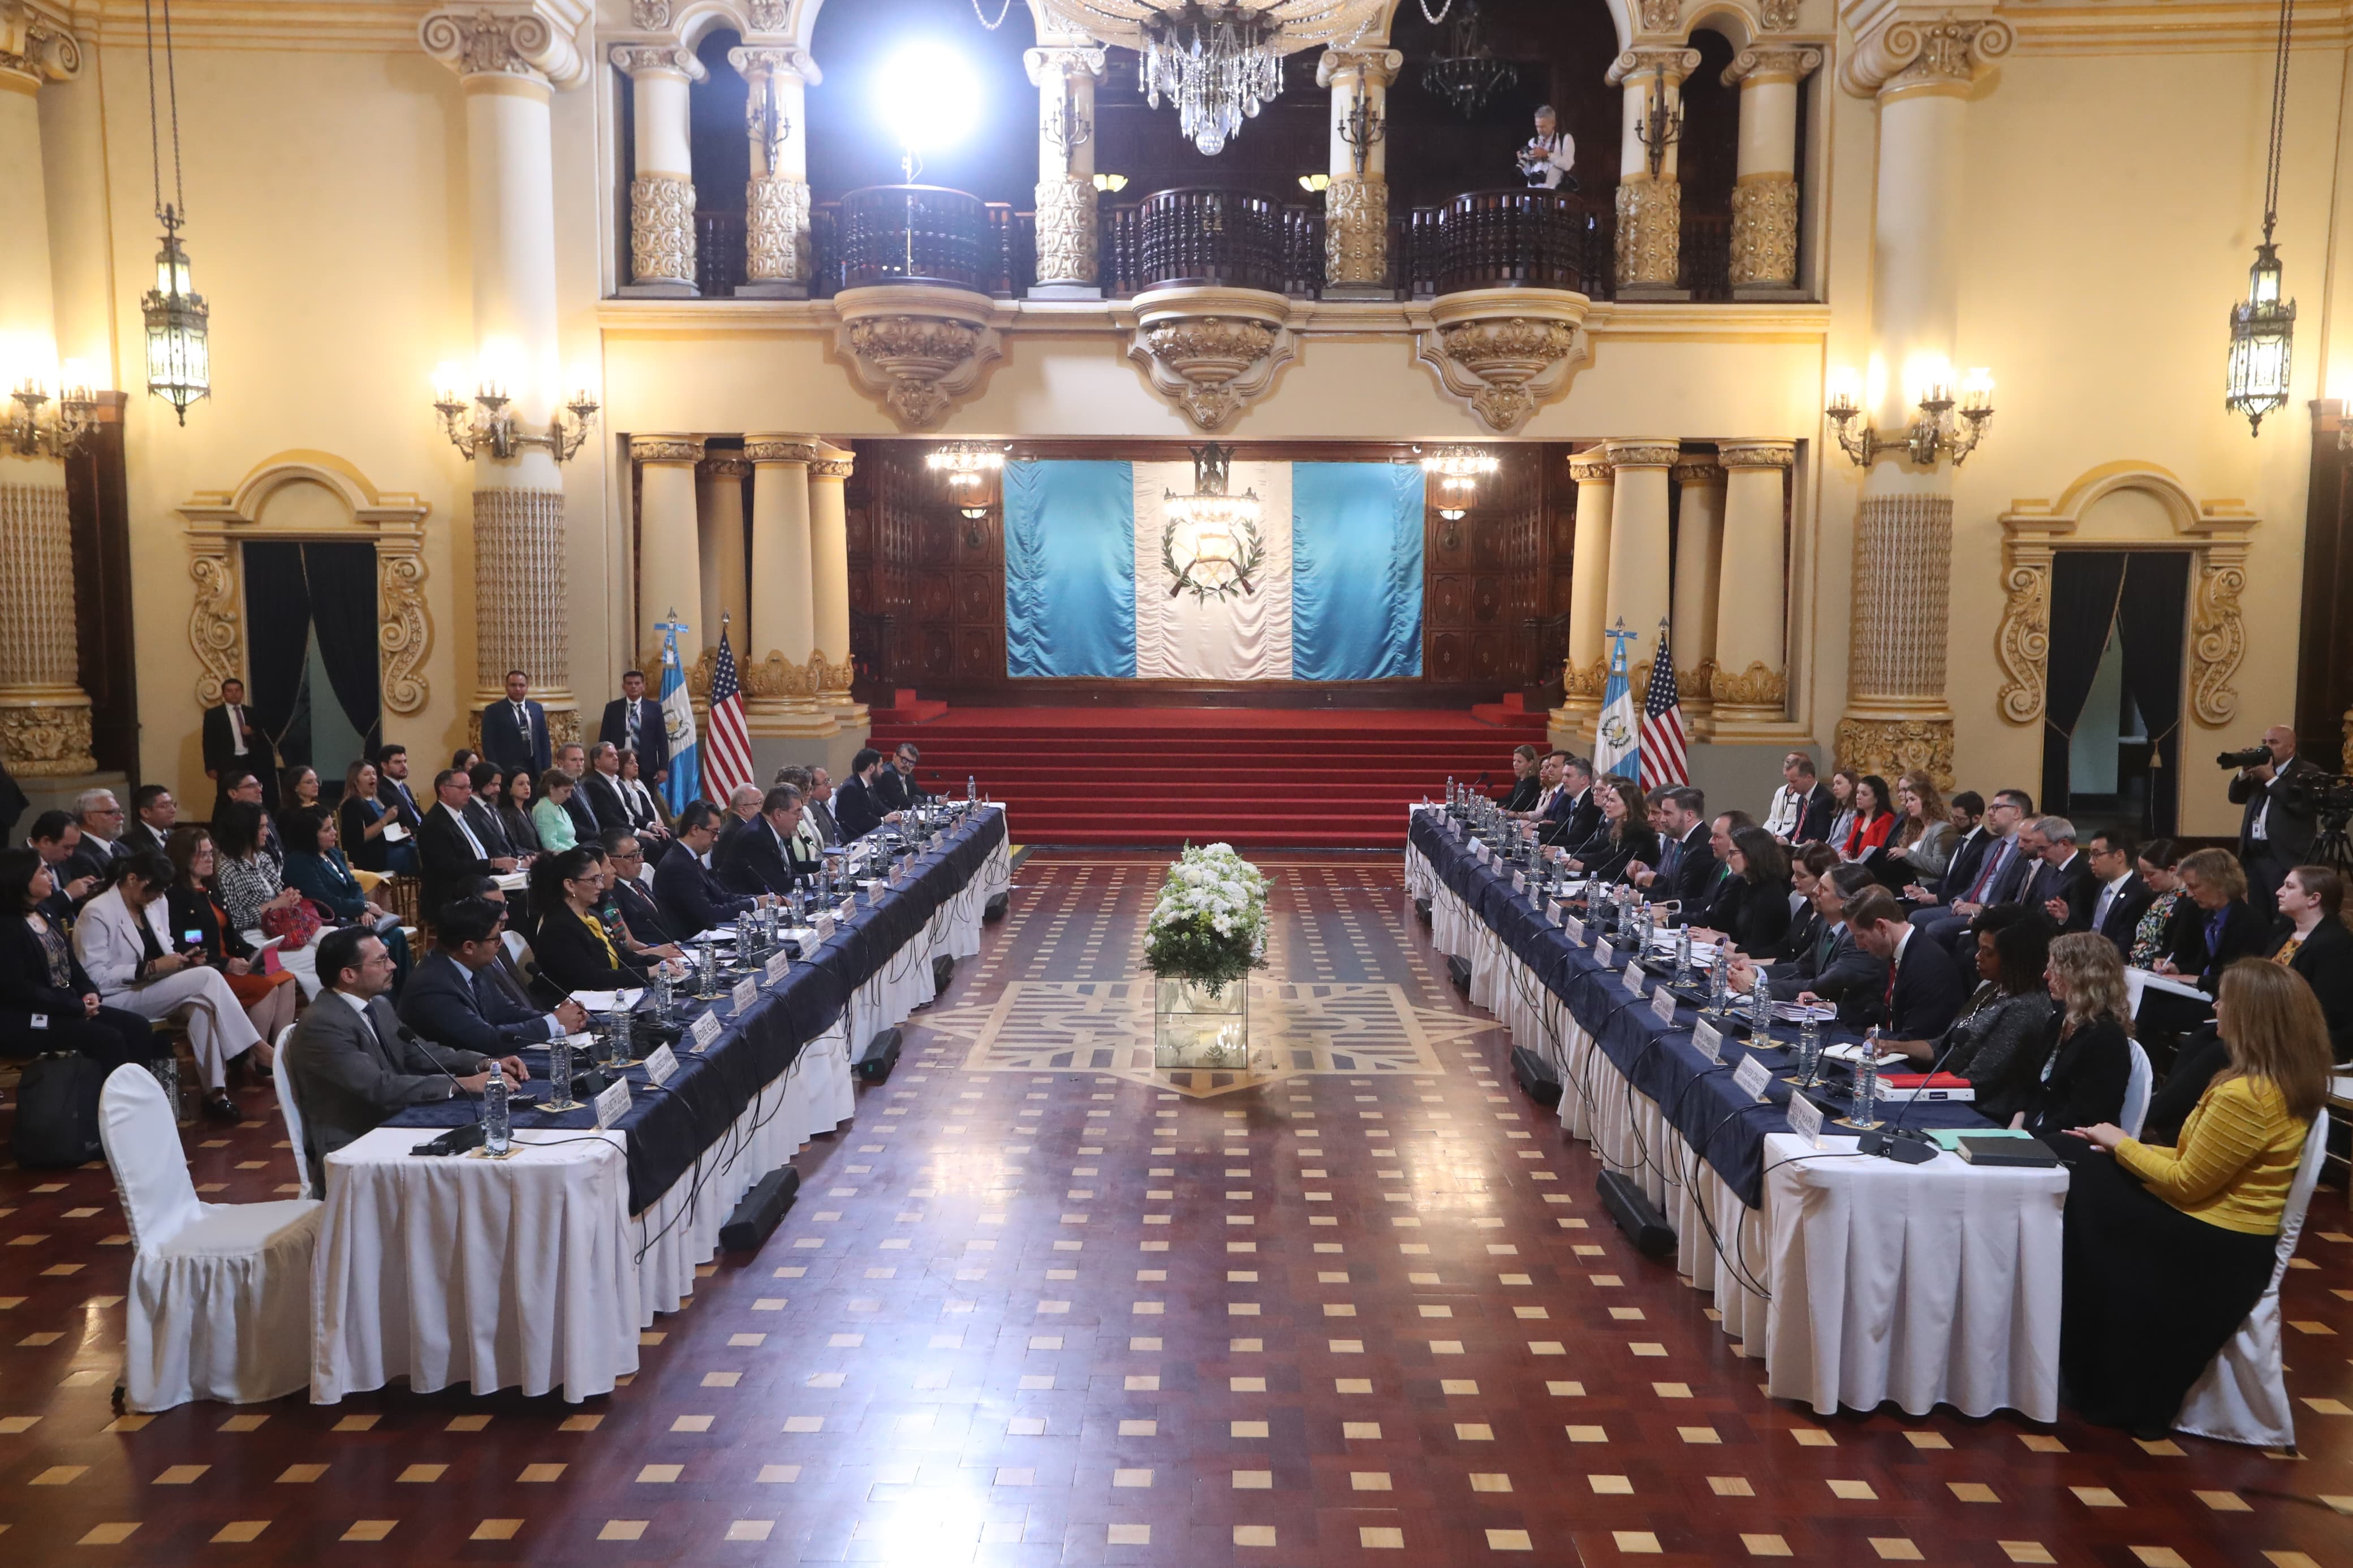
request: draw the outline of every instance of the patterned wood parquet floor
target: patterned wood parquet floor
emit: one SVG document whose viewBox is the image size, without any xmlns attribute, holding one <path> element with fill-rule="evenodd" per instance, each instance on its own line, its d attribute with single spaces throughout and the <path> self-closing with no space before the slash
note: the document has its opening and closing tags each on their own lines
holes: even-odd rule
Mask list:
<svg viewBox="0 0 2353 1568">
<path fill-rule="evenodd" d="M 660 1563 L 1717 1563 L 1746 1562 L 2260 1565 L 2353 1564 L 2353 1237 L 2341 1194 L 2323 1194 L 2287 1301 L 2301 1458 L 2002 1418 L 1812 1413 L 1767 1397 L 1693 1290 L 1624 1244 L 1593 1200 L 1594 1163 L 1509 1085 L 1502 1035 L 1450 992 L 1388 858 L 1267 858 L 1279 878 L 1274 965 L 1254 995 L 1261 1034 L 1283 1037 L 1267 1085 L 1161 1087 L 1135 1065 L 1137 946 L 1159 859 L 1094 855 L 1029 860 L 1006 921 L 913 1030 L 898 1076 L 862 1096 L 856 1122 L 802 1152 L 800 1203 L 758 1255 L 723 1257 L 689 1308 L 658 1321 L 630 1384 L 590 1405 L 393 1391 L 336 1405 L 189 1406 L 150 1419 L 114 1419 L 108 1404 L 121 1339 L 126 1238 L 106 1172 L 0 1173 L 0 1558 L 11 1563 L 565 1562 L 586 1565 Z M 222 1201 L 271 1197 L 292 1174 L 275 1120 L 188 1138 L 198 1183 Z"/>
</svg>

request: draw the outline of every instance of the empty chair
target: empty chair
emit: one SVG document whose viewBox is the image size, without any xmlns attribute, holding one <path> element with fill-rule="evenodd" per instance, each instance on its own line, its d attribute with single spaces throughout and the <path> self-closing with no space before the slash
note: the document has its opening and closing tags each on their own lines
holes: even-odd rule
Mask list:
<svg viewBox="0 0 2353 1568">
<path fill-rule="evenodd" d="M 2219 1440 L 2277 1448 L 2295 1447 L 2293 1410 L 2284 1384 L 2279 1291 L 2324 1164 L 2329 1121 L 2326 1110 L 2314 1118 L 2283 1215 L 2274 1273 L 2265 1293 L 2191 1389 L 2174 1423 L 2178 1430 Z"/>
<path fill-rule="evenodd" d="M 153 1074 L 132 1065 L 111 1073 L 101 1093 L 100 1127 L 106 1155 L 123 1202 L 134 1249 L 126 1297 L 127 1342 L 122 1388 L 132 1411 L 157 1412 L 200 1397 L 248 1404 L 301 1391 L 309 1383 L 312 1258 L 323 1210 L 307 1198 L 246 1205 L 210 1205 L 196 1198 L 171 1109 Z"/>
<path fill-rule="evenodd" d="M 2139 1138 L 2153 1092 L 2153 1070 L 2147 1055 L 2138 1041 L 2128 1037 L 2129 1065 L 2127 1085 L 2118 1117 L 2118 1124 L 2128 1136 Z"/>
<path fill-rule="evenodd" d="M 294 1026 L 290 1025 L 280 1029 L 274 1042 L 273 1077 L 276 1097 L 292 1151 L 298 1176 L 300 1196 L 305 1199 L 321 1198 L 324 1195 L 312 1190 L 301 1115 L 292 1092 L 287 1067 L 286 1047 Z"/>
</svg>

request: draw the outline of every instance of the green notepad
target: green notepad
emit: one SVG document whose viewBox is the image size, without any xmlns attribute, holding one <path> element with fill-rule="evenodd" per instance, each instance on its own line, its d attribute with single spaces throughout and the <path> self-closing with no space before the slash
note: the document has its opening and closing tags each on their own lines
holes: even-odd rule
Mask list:
<svg viewBox="0 0 2353 1568">
<path fill-rule="evenodd" d="M 1927 1129 L 1927 1135 L 1946 1152 L 1957 1152 L 1958 1140 L 1964 1137 L 1999 1137 L 2029 1138 L 2032 1135 L 2022 1129 L 1997 1128 Z"/>
</svg>

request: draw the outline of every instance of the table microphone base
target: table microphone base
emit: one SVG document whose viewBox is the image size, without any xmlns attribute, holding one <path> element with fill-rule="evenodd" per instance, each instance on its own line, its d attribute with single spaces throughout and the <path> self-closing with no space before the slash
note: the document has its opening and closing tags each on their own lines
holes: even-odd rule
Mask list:
<svg viewBox="0 0 2353 1568">
<path fill-rule="evenodd" d="M 1938 1151 L 1917 1129 L 1901 1129 L 1892 1132 L 1873 1130 L 1862 1132 L 1857 1142 L 1860 1153 L 1888 1158 L 1906 1164 L 1924 1164 L 1936 1160 Z"/>
</svg>

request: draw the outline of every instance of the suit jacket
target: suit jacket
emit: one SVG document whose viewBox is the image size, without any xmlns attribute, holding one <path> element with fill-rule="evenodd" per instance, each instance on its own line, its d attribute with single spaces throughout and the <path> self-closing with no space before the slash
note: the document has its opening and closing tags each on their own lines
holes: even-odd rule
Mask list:
<svg viewBox="0 0 2353 1568">
<path fill-rule="evenodd" d="M 81 997 L 100 992 L 68 943 L 67 959 L 71 984 L 63 990 L 51 984 L 45 949 L 25 919 L 0 920 L 0 1055 L 22 1056 L 67 1047 L 64 1039 L 86 1016 Z M 45 1021 L 36 1029 L 32 1021 L 37 1016 Z"/>
<path fill-rule="evenodd" d="M 2218 991 L 2221 972 L 2238 959 L 2269 952 L 2274 947 L 2268 921 L 2242 899 L 2226 905 L 2219 941 L 2210 952 L 2206 933 L 2211 915 L 2186 897 L 2180 900 L 2168 933 L 2173 947 L 2168 955 L 2180 975 L 2196 977 L 2197 986 L 2211 996 Z"/>
<path fill-rule="evenodd" d="M 749 906 L 750 899 L 726 891 L 697 857 L 682 847 L 657 865 L 654 879 L 655 897 L 667 928 L 690 938 L 724 921 Z"/>
<path fill-rule="evenodd" d="M 516 856 L 524 852 L 512 843 L 504 823 L 496 808 L 479 796 L 470 800 L 463 814 L 466 821 L 493 856 Z"/>
<path fill-rule="evenodd" d="M 632 879 L 617 879 L 612 894 L 630 935 L 642 945 L 658 946 L 680 942 L 681 937 L 664 918 L 653 895 L 641 882 Z M 702 927 L 685 933 L 688 937 L 698 933 Z"/>
<path fill-rule="evenodd" d="M 66 861 L 68 880 L 86 876 L 96 878 L 102 885 L 115 860 L 131 852 L 129 847 L 119 842 L 102 839 L 92 834 L 84 831 L 72 855 Z"/>
<path fill-rule="evenodd" d="M 669 767 L 669 744 L 660 700 L 651 694 L 638 700 L 639 737 L 635 747 L 639 760 L 640 777 L 649 782 Z M 598 732 L 598 740 L 622 749 L 628 747 L 628 699 L 617 698 L 606 704 Z"/>
<path fill-rule="evenodd" d="M 885 813 L 904 810 L 931 796 L 910 776 L 902 776 L 892 763 L 886 761 L 877 773 L 874 788 L 874 795 Z"/>
<path fill-rule="evenodd" d="M 1836 803 L 1827 785 L 1819 780 L 1808 797 L 1798 832 L 1792 837 L 1795 843 L 1827 842 L 1836 816 Z"/>
<path fill-rule="evenodd" d="M 749 895 L 764 892 L 788 893 L 796 881 L 813 873 L 816 868 L 802 858 L 797 843 L 780 844 L 773 826 L 764 817 L 748 824 L 729 841 L 724 857 L 716 867 L 721 883 L 733 892 Z"/>
<path fill-rule="evenodd" d="M 510 1055 L 522 1046 L 544 1044 L 559 1032 L 550 1016 L 523 1005 L 493 981 L 489 970 L 470 971 L 443 950 L 428 954 L 411 973 L 396 1009 L 401 1021 L 425 1039 L 441 1047 L 490 1057 Z"/>
<path fill-rule="evenodd" d="M 1881 1021 L 1890 1037 L 1911 1040 L 1937 1038 L 1946 1033 L 1968 996 L 1970 986 L 1948 952 L 1916 928 L 1905 942 L 1894 976 L 1892 1008 L 1885 1004 L 1885 992 L 1878 998 L 1885 1016 Z"/>
<path fill-rule="evenodd" d="M 242 768 L 255 773 L 261 781 L 265 808 L 275 811 L 280 768 L 273 746 L 254 718 L 249 703 L 241 709 L 246 726 L 248 752 L 242 759 L 236 756 L 227 705 L 214 706 L 204 712 L 202 723 L 202 752 L 205 769 L 224 784 L 231 769 Z"/>
<path fill-rule="evenodd" d="M 1820 913 L 1807 898 L 1792 914 L 1782 939 L 1772 952 L 1764 956 L 1777 963 L 1796 963 L 1816 945 L 1825 930 Z"/>
<path fill-rule="evenodd" d="M 592 767 L 581 788 L 574 793 L 575 801 L 585 795 L 589 796 L 597 830 L 633 826 L 631 816 L 615 781 L 597 772 Z M 590 841 L 587 835 L 583 835 L 583 842 Z"/>
<path fill-rule="evenodd" d="M 129 820 L 118 843 L 136 853 L 168 853 L 166 836 L 158 832 L 134 815 Z"/>
<path fill-rule="evenodd" d="M 818 802 L 813 799 L 807 800 L 805 810 L 805 819 L 816 823 L 821 845 L 828 847 L 839 847 L 843 841 L 840 828 L 829 804 Z"/>
<path fill-rule="evenodd" d="M 879 804 L 879 798 L 861 779 L 854 775 L 841 783 L 835 792 L 834 815 L 845 843 L 862 837 L 881 824 L 886 809 Z"/>
<path fill-rule="evenodd" d="M 1565 794 L 1556 804 L 1556 818 L 1549 821 L 1539 832 L 1540 842 L 1547 845 L 1577 846 L 1587 843 L 1601 826 L 1604 819 L 1590 786 L 1574 797 Z"/>
<path fill-rule="evenodd" d="M 2335 1060 L 2340 1064 L 2353 1061 L 2353 932 L 2339 920 L 2324 916 L 2291 959 L 2289 966 L 2306 978 L 2320 1002 L 2328 1028 Z M 2275 953 L 2285 939 L 2270 950 Z"/>
<path fill-rule="evenodd" d="M 2129 872 L 2109 904 L 2105 919 L 2097 922 L 2095 929 L 2128 957 L 2139 920 L 2154 901 L 2156 895 L 2136 871 Z M 2094 914 L 2097 914 L 2099 899 L 2105 889 L 2095 886 L 2093 892 Z"/>
<path fill-rule="evenodd" d="M 310 1160 L 317 1190 L 323 1191 L 322 1158 L 368 1132 L 409 1105 L 454 1099 L 459 1091 L 451 1080 L 480 1071 L 484 1058 L 476 1052 L 436 1046 L 402 1023 L 386 997 L 370 999 L 364 1019 L 337 994 L 322 993 L 306 1010 L 288 1041 L 286 1070 L 303 1126 L 305 1157 Z"/>
<path fill-rule="evenodd" d="M 2050 1028 L 2052 1046 L 2044 1075 L 2028 1090 L 2024 1129 L 2055 1149 L 2067 1150 L 2083 1147 L 2065 1137 L 2068 1129 L 2119 1120 L 2130 1073 L 2130 1054 L 2125 1031 L 2115 1020 L 2102 1017 L 2062 1041 L 2057 1038 L 2064 1020 L 2063 1010 L 2054 1010 Z"/>
<path fill-rule="evenodd" d="M 1654 865 L 1660 855 L 1660 837 L 1646 823 L 1630 826 L 1623 841 L 1611 837 L 1607 822 L 1599 832 L 1571 856 L 1581 863 L 1585 876 L 1606 882 L 1620 879 L 1633 862 Z"/>
<path fill-rule="evenodd" d="M 2047 900 L 2054 898 L 2063 900 L 2068 912 L 2061 923 L 2063 932 L 2089 931 L 2098 889 L 2090 873 L 2088 858 L 2079 851 L 2063 868 L 2043 862 L 2035 867 L 2018 900 L 2038 909 Z"/>
<path fill-rule="evenodd" d="M 477 855 L 453 815 L 438 801 L 432 809 L 426 813 L 417 835 L 420 856 L 423 907 L 429 920 L 455 897 L 454 888 L 461 879 L 497 872 L 489 858 Z"/>
<path fill-rule="evenodd" d="M 1787 974 L 1778 966 L 1767 983 L 1768 992 L 1776 1000 L 1788 1001 L 1808 991 L 1837 1005 L 1841 1023 L 1860 1029 L 1876 1018 L 1882 1006 L 1887 972 L 1886 963 L 1861 948 L 1842 925 L 1830 931 L 1819 931 L 1814 942 Z"/>
<path fill-rule="evenodd" d="M 1514 781 L 1514 786 L 1501 803 L 1501 809 L 1511 812 L 1526 812 L 1534 810 L 1544 787 L 1536 776 L 1532 774 Z"/>
<path fill-rule="evenodd" d="M 551 764 L 552 752 L 543 706 L 535 700 L 525 700 L 525 721 L 522 726 L 517 723 L 512 705 L 501 699 L 486 705 L 481 715 L 482 755 L 510 773 L 516 767 L 528 767 L 535 776 L 547 771 Z"/>
<path fill-rule="evenodd" d="M 1728 877 L 1717 895 L 1711 900 L 1705 924 L 1728 935 L 1742 952 L 1756 956 L 1771 956 L 1792 923 L 1788 901 L 1790 888 L 1788 880 L 1750 881 L 1744 877 Z"/>
<path fill-rule="evenodd" d="M 2007 859 L 1997 871 L 1981 901 L 1987 905 L 2018 901 L 2026 882 L 2039 862 L 2020 852 L 2014 836 L 1991 841 L 1971 866 L 1968 879 L 1946 878 L 1947 900 L 1966 898 L 1985 868 L 1988 858 L 2007 854 Z"/>
<path fill-rule="evenodd" d="M 2307 859 L 2316 835 L 2316 822 L 2308 806 L 2299 809 L 2293 802 L 2288 786 L 2295 781 L 2309 785 L 2324 774 L 2322 770 L 2298 753 L 2266 784 L 2242 774 L 2234 775 L 2228 787 L 2229 801 L 2244 806 L 2238 853 L 2242 863 L 2253 858 L 2258 842 L 2253 837 L 2254 823 L 2265 802 L 2270 802 L 2263 845 L 2280 865 L 2290 868 Z"/>
<path fill-rule="evenodd" d="M 413 833 L 421 821 L 426 806 L 417 799 L 407 780 L 396 780 L 386 775 L 380 775 L 376 798 L 387 810 L 396 812 L 400 822 Z"/>
<path fill-rule="evenodd" d="M 544 915 L 540 921 L 531 944 L 539 967 L 543 991 L 551 991 L 558 997 L 574 991 L 604 991 L 645 985 L 648 971 L 616 942 L 612 953 L 566 904 Z"/>
<path fill-rule="evenodd" d="M 165 899 L 154 898 L 136 915 L 127 906 L 119 889 L 111 889 L 90 900 L 75 921 L 73 942 L 76 956 L 103 998 L 111 998 L 139 988 L 138 972 L 148 958 L 139 928 L 143 923 L 165 954 L 174 951 Z"/>
<path fill-rule="evenodd" d="M 564 804 L 563 809 L 573 826 L 576 843 L 594 845 L 605 826 L 618 826 L 617 821 L 608 822 L 605 816 L 601 802 L 592 803 L 584 781 L 582 785 L 575 788 Z M 595 776 L 592 769 L 589 776 Z"/>
<path fill-rule="evenodd" d="M 1989 847 L 1996 841 L 1991 832 L 1981 825 L 1971 828 L 1957 846 L 1944 876 L 1933 880 L 1923 880 L 1921 884 L 1947 903 L 1959 897 L 1974 882 Z"/>
<path fill-rule="evenodd" d="M 1686 912 L 1702 908 L 1706 903 L 1719 868 L 1709 843 L 1709 829 L 1704 822 L 1695 825 L 1681 838 L 1672 870 L 1662 879 L 1670 885 L 1663 892 L 1655 883 L 1651 890 L 1654 896 L 1679 900 Z"/>
</svg>

